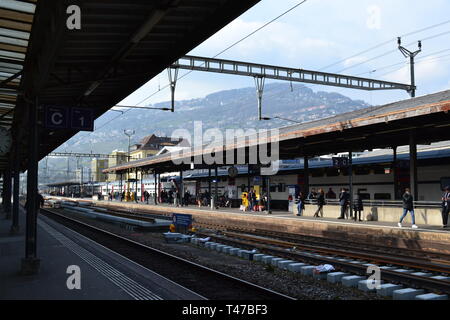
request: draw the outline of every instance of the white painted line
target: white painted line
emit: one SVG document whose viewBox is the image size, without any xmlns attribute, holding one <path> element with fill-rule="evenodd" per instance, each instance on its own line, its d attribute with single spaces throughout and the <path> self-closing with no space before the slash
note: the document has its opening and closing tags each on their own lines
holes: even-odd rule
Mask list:
<svg viewBox="0 0 450 320">
<path fill-rule="evenodd" d="M 44 229 L 64 246 L 70 250 L 91 266 L 108 279 L 136 300 L 162 300 L 162 298 L 157 295 L 122 273 L 101 259 L 97 257 L 49 225 L 41 220 L 38 220 L 38 225 Z"/>
</svg>

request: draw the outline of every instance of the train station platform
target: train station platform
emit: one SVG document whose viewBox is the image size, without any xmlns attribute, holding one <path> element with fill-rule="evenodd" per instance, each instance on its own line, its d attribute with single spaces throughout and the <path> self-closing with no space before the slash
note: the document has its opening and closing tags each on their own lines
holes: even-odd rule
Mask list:
<svg viewBox="0 0 450 320">
<path fill-rule="evenodd" d="M 153 205 L 149 204 L 113 201 L 94 201 L 90 199 L 80 199 L 58 198 L 68 200 L 89 202 L 101 207 L 138 213 L 149 213 L 167 215 L 174 213 L 192 214 L 195 226 L 212 226 L 236 229 L 286 233 L 332 239 L 354 241 L 362 243 L 378 244 L 384 246 L 422 250 L 450 254 L 450 231 L 437 226 L 418 224 L 419 229 L 411 229 L 410 216 L 405 219 L 403 228 L 399 228 L 396 223 L 388 222 L 370 221 L 356 222 L 352 220 L 337 220 L 338 215 L 333 218 L 313 218 L 314 206 L 306 210 L 308 216 L 298 217 L 289 212 L 275 211 L 270 215 L 265 212 L 243 212 L 238 209 L 222 208 L 213 211 L 208 207 L 189 206 L 185 207 L 176 207 L 167 204 Z"/>
<path fill-rule="evenodd" d="M 24 256 L 25 248 L 25 211 L 21 209 L 20 220 L 21 232 L 17 235 L 9 235 L 11 221 L 5 220 L 4 215 L 0 215 L 0 300 L 202 300 L 202 297 L 145 268 L 73 231 L 42 216 L 38 217 L 37 236 L 37 250 L 40 261 L 40 272 L 34 276 L 25 276 L 20 274 L 21 260 Z M 69 266 L 78 266 L 80 271 L 80 278 L 81 289 L 69 289 L 67 283 L 69 278 L 74 272 L 67 273 Z"/>
</svg>

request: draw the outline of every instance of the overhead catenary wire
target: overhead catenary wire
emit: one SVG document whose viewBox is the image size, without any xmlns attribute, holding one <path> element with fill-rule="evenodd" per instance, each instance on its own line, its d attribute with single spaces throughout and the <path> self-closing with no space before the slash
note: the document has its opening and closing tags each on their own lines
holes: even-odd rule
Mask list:
<svg viewBox="0 0 450 320">
<path fill-rule="evenodd" d="M 229 50 L 258 32 L 287 14 L 306 2 L 308 0 L 303 0 L 276 17 L 255 30 L 239 40 L 235 42 L 212 57 L 215 58 Z M 353 58 L 376 49 L 392 42 L 396 37 L 363 51 L 359 53 L 322 68 L 319 70 L 323 70 L 339 64 Z M 378 59 L 398 51 L 395 49 L 377 56 L 347 67 L 337 72 L 338 73 L 345 71 Z M 442 26 L 450 23 L 450 19 L 442 22 L 420 29 L 402 35 L 402 37 L 406 37 Z M 145 98 L 136 105 L 140 105 L 160 92 L 170 87 L 170 83 L 162 87 L 158 84 L 158 90 Z M 131 108 L 107 122 L 100 127 L 94 130 L 100 130 L 126 113 L 134 109 L 139 109 L 137 108 Z M 441 33 L 424 38 L 422 41 L 426 41 L 449 34 L 450 34 L 450 31 L 446 31 Z M 178 81 L 184 78 L 193 72 L 193 70 L 191 70 L 179 77 Z M 311 85 L 305 87 L 312 87 L 317 85 Z M 157 109 L 165 109 L 163 108 L 154 108 Z M 374 73 L 371 71 L 367 73 Z M 412 42 L 410 45 L 416 42 Z M 399 65 L 399 63 L 394 65 Z"/>
<path fill-rule="evenodd" d="M 242 38 L 230 45 L 212 57 L 215 58 L 228 51 L 234 47 L 247 39 L 281 18 L 294 10 L 303 4 L 307 2 L 307 0 L 302 0 L 282 13 L 263 25 Z M 153 93 L 145 98 L 143 100 L 136 104 L 137 106 L 143 103 L 151 98 L 160 92 L 170 87 L 170 83 L 162 87 L 161 88 L 159 84 L 158 90 Z M 126 113 L 134 109 L 135 108 L 130 108 L 121 114 L 110 120 L 98 128 L 93 131 L 99 130 L 103 128 Z M 189 71 L 179 77 L 178 80 L 179 81 L 187 76 L 194 71 Z"/>
<path fill-rule="evenodd" d="M 417 62 L 416 64 L 419 65 L 421 64 L 433 62 L 441 60 L 447 60 L 450 56 L 450 54 L 445 54 L 447 55 L 444 55 L 436 57 L 429 59 L 422 59 L 422 60 Z M 382 77 L 396 72 L 401 70 L 407 65 L 409 65 L 409 63 L 406 64 L 406 65 L 396 69 L 383 74 L 379 75 L 379 77 Z M 443 59 L 443 58 L 447 58 L 447 59 Z"/>
<path fill-rule="evenodd" d="M 338 65 L 353 58 L 357 57 L 374 50 L 389 44 L 398 39 L 395 37 L 362 51 L 358 53 L 333 63 L 322 68 L 318 71 L 322 71 L 334 66 Z M 417 34 L 426 31 L 445 25 L 450 23 L 450 19 L 442 22 L 417 30 L 401 35 L 402 38 Z M 430 40 L 428 39 L 424 39 L 424 41 L 426 40 Z"/>
<path fill-rule="evenodd" d="M 402 65 L 402 67 L 407 64 L 409 64 L 403 61 L 401 62 L 395 63 L 390 65 L 379 67 L 374 68 L 373 70 L 357 74 L 356 76 L 360 76 L 365 74 L 369 74 L 373 73 L 393 67 L 400 65 Z M 445 52 L 450 51 L 450 48 L 446 48 L 448 49 L 445 49 L 430 53 L 431 54 L 424 55 L 416 59 L 418 60 L 415 61 L 420 61 L 432 56 Z"/>
<path fill-rule="evenodd" d="M 397 52 L 397 49 L 394 49 L 374 57 L 370 58 L 358 63 L 349 66 L 338 71 L 336 73 L 340 73 L 347 70 L 352 69 L 359 66 L 375 60 L 377 60 L 383 57 L 391 54 Z M 450 34 L 450 31 L 446 31 L 429 37 L 423 38 L 422 43 L 426 41 Z M 412 42 L 405 45 L 408 46 L 415 44 L 417 42 Z"/>
</svg>

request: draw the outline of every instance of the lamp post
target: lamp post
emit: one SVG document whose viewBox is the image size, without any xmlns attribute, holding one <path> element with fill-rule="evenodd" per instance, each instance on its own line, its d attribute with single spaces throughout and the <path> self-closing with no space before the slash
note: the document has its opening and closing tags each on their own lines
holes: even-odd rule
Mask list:
<svg viewBox="0 0 450 320">
<path fill-rule="evenodd" d="M 420 48 L 416 51 L 411 51 L 402 46 L 402 42 L 400 37 L 398 37 L 398 47 L 401 52 L 405 57 L 410 59 L 410 69 L 411 85 L 410 94 L 413 99 L 416 95 L 415 70 L 414 66 L 415 64 L 415 58 L 418 54 L 422 52 L 422 43 L 420 40 L 418 43 L 418 48 Z"/>
<path fill-rule="evenodd" d="M 127 162 L 130 162 L 130 155 L 131 137 L 135 134 L 135 130 L 124 130 L 124 134 L 128 137 L 128 153 Z M 131 197 L 130 190 L 130 181 L 129 183 L 130 178 L 129 169 L 127 175 L 128 176 L 127 181 L 127 191 L 125 199 L 126 201 L 130 201 L 130 195 Z"/>
</svg>

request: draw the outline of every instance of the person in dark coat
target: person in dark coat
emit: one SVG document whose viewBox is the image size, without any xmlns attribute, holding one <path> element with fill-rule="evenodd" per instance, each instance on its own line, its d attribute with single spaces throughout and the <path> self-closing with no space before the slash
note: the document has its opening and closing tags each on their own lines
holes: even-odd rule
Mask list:
<svg viewBox="0 0 450 320">
<path fill-rule="evenodd" d="M 450 186 L 445 187 L 445 191 L 442 198 L 442 214 L 443 224 L 443 228 L 447 228 L 448 224 L 448 220 L 450 209 Z"/>
<path fill-rule="evenodd" d="M 253 211 L 258 211 L 255 207 L 257 206 L 258 202 L 257 203 L 257 198 L 255 190 L 252 190 L 251 196 L 252 210 Z"/>
<path fill-rule="evenodd" d="M 341 214 L 339 218 L 337 219 L 345 219 L 345 215 L 348 208 L 349 202 L 349 195 L 345 188 L 342 188 L 339 197 L 339 203 L 341 207 Z"/>
<path fill-rule="evenodd" d="M 355 212 L 355 221 L 359 220 L 360 222 L 364 221 L 361 219 L 361 214 L 364 209 L 363 204 L 363 200 L 362 196 L 359 192 L 355 195 L 354 200 L 353 208 Z"/>
<path fill-rule="evenodd" d="M 144 195 L 144 199 L 147 205 L 148 203 L 149 205 L 149 200 L 150 196 L 149 192 L 146 190 L 145 189 Z"/>
<path fill-rule="evenodd" d="M 417 229 L 418 227 L 419 226 L 415 225 L 414 202 L 414 198 L 412 194 L 410 193 L 410 189 L 406 187 L 403 197 L 402 196 L 403 202 L 403 214 L 398 225 L 401 229 L 402 227 L 402 223 L 408 212 L 408 210 L 411 214 L 412 218 L 413 229 Z"/>
<path fill-rule="evenodd" d="M 315 213 L 314 217 L 318 218 L 320 212 L 322 219 L 323 217 L 323 208 L 325 204 L 325 194 L 323 189 L 319 189 L 319 192 L 317 196 L 317 204 L 318 208 L 316 212 Z"/>
<path fill-rule="evenodd" d="M 305 201 L 304 196 L 302 192 L 301 191 L 296 199 L 295 203 L 297 204 L 297 209 L 298 211 L 297 216 L 302 216 L 305 209 Z"/>
<path fill-rule="evenodd" d="M 326 198 L 329 199 L 336 199 L 336 197 L 337 197 L 335 193 L 330 186 L 328 193 L 327 191 Z"/>
<path fill-rule="evenodd" d="M 43 197 L 40 193 L 37 193 L 37 198 L 38 206 L 39 204 L 40 208 L 43 208 L 45 204 L 45 201 Z"/>
</svg>

